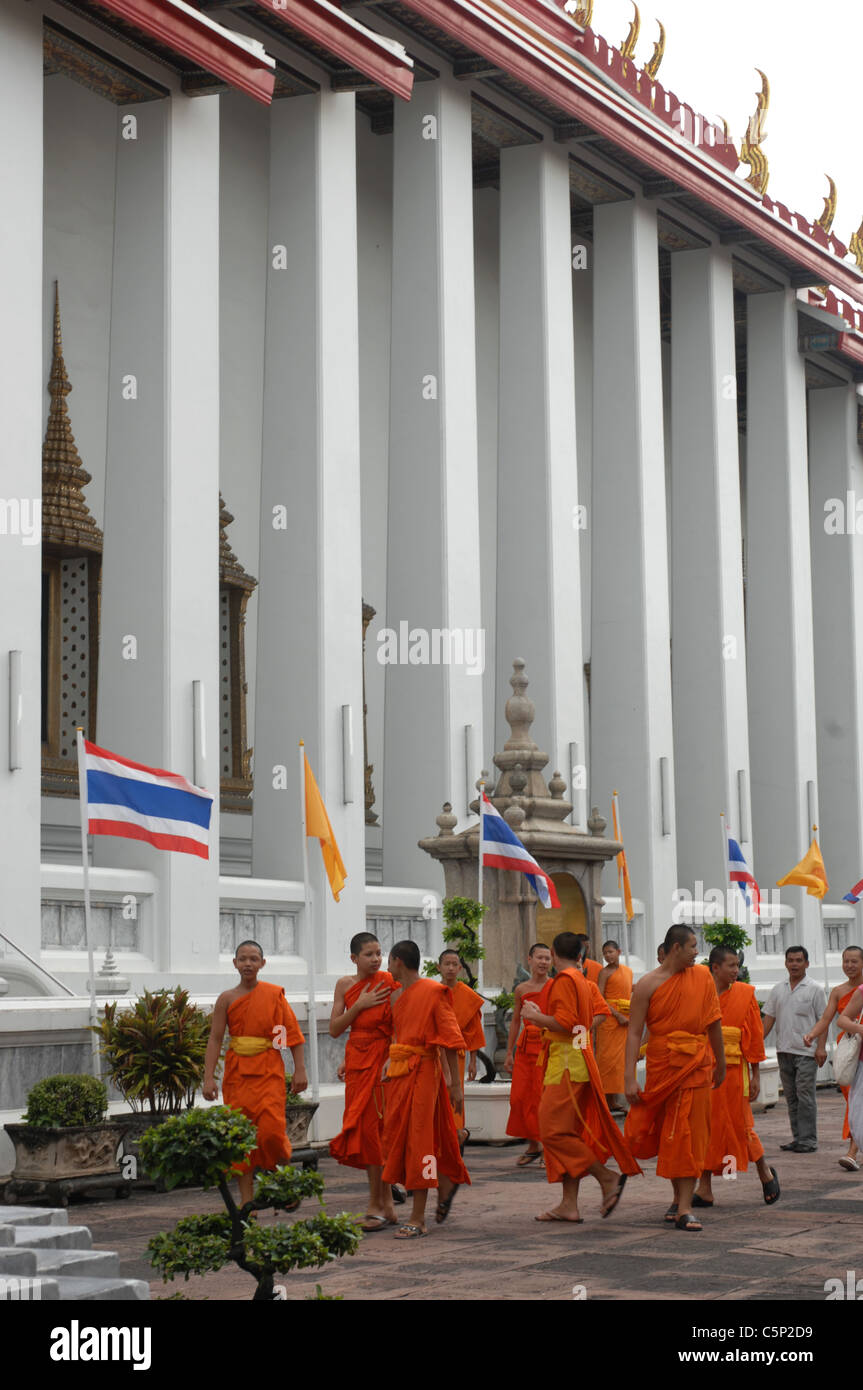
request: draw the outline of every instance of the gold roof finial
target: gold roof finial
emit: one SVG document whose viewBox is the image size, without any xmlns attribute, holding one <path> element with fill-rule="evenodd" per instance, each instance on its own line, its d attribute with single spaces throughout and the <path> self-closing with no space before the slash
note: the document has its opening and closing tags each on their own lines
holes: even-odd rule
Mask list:
<svg viewBox="0 0 863 1390">
<path fill-rule="evenodd" d="M 863 271 L 863 219 L 860 226 L 852 236 L 849 243 L 849 249 L 854 256 L 859 270 Z"/>
<path fill-rule="evenodd" d="M 624 72 L 626 69 L 626 60 L 633 59 L 640 31 L 641 20 L 638 5 L 632 0 L 634 12 L 634 16 L 627 36 L 619 51 L 624 61 Z"/>
<path fill-rule="evenodd" d="M 81 489 L 91 481 L 91 475 L 82 465 L 72 431 L 65 398 L 72 390 L 63 355 L 60 320 L 58 281 L 55 283 L 55 296 L 53 330 L 53 356 L 48 388 L 51 400 L 42 454 L 42 526 L 43 540 L 68 550 L 102 551 L 102 533 L 90 513 Z"/>
<path fill-rule="evenodd" d="M 655 45 L 654 52 L 644 69 L 645 74 L 651 81 L 655 81 L 660 66 L 665 52 L 666 32 L 665 28 L 661 21 L 657 21 L 659 26 L 660 34 L 659 38 Z"/>
<path fill-rule="evenodd" d="M 824 198 L 824 209 L 816 224 L 820 226 L 828 236 L 831 231 L 835 216 L 837 204 L 837 191 L 835 182 L 830 175 L 826 175 L 830 186 L 828 195 Z"/>
<path fill-rule="evenodd" d="M 755 68 L 762 80 L 762 87 L 757 99 L 757 108 L 748 125 L 746 133 L 741 144 L 740 160 L 750 166 L 751 172 L 746 181 L 761 195 L 766 193 L 769 177 L 769 166 L 761 145 L 766 136 L 766 114 L 769 107 L 770 91 L 768 79 L 762 70 Z"/>
<path fill-rule="evenodd" d="M 567 0 L 565 8 L 569 13 L 573 15 L 574 21 L 581 26 L 585 27 L 590 26 L 593 18 L 594 0 Z"/>
</svg>

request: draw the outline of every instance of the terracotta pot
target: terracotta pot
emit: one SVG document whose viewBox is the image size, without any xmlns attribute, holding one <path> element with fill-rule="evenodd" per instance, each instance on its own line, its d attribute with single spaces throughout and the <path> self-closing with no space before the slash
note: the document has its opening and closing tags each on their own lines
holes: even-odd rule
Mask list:
<svg viewBox="0 0 863 1390">
<path fill-rule="evenodd" d="M 286 1104 L 286 1116 L 287 1136 L 293 1149 L 304 1147 L 308 1142 L 308 1131 L 311 1120 L 318 1108 L 318 1102 L 303 1104 L 292 1104 L 289 1098 Z"/>
</svg>

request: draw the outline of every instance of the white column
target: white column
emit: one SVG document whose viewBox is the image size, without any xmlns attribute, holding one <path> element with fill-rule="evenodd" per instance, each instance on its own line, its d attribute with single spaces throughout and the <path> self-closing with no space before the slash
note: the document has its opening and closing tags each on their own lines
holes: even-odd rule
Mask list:
<svg viewBox="0 0 863 1390">
<path fill-rule="evenodd" d="M 399 654 L 418 663 L 387 665 L 383 826 L 383 871 L 385 883 L 424 886 L 436 881 L 437 873 L 415 842 L 430 833 L 443 801 L 450 801 L 462 825 L 466 819 L 466 781 L 474 782 L 490 750 L 483 744 L 481 654 L 473 644 L 482 642 L 479 573 L 473 216 L 470 94 L 456 85 L 430 84 L 420 87 L 412 103 L 395 105 L 390 459 L 386 627 L 405 636 Z M 459 664 L 423 663 L 422 633 L 431 644 L 427 655 L 434 659 L 433 629 L 442 630 L 469 644 Z M 464 729 L 474 728 L 475 767 L 466 768 Z M 384 653 L 369 650 L 369 662 Z"/>
<path fill-rule="evenodd" d="M 755 874 L 764 888 L 770 888 L 801 858 L 811 839 L 806 782 L 817 782 L 816 734 L 809 521 L 805 364 L 799 353 L 796 299 L 791 292 L 777 292 L 748 298 L 746 485 L 747 652 Z M 798 912 L 796 936 L 807 946 L 813 963 L 822 960 L 817 901 L 799 888 L 785 888 L 781 897 Z"/>
<path fill-rule="evenodd" d="M 667 528 L 656 217 L 654 207 L 635 201 L 596 208 L 594 218 L 594 445 L 593 460 L 591 692 L 591 799 L 610 819 L 611 791 L 620 792 L 633 893 L 645 901 L 649 943 L 663 938 L 671 921 L 672 895 L 677 884 L 674 825 Z"/>
<path fill-rule="evenodd" d="M 837 902 L 863 875 L 863 808 L 859 791 L 863 783 L 863 523 L 856 520 L 863 512 L 863 453 L 858 442 L 858 398 L 853 386 L 811 391 L 809 398 L 809 456 L 816 710 L 818 749 L 818 773 L 821 796 L 819 841 L 823 849 L 831 888 L 830 899 Z"/>
<path fill-rule="evenodd" d="M 698 879 L 708 888 L 727 890 L 727 867 L 721 851 L 719 814 L 724 811 L 729 829 L 744 844 L 751 835 L 748 788 L 749 768 L 741 532 L 741 511 L 735 363 L 734 296 L 730 255 L 713 247 L 672 256 L 672 349 L 671 354 L 672 512 L 671 531 L 674 742 L 677 804 L 685 811 L 677 820 L 677 853 L 681 886 L 691 890 Z"/>
<path fill-rule="evenodd" d="M 586 761 L 584 724 L 574 366 L 573 311 L 568 153 L 559 146 L 536 145 L 501 150 L 499 450 L 497 586 L 497 723 L 495 748 L 501 748 L 509 735 L 503 712 L 513 658 L 524 658 L 537 713 L 533 734 L 550 755 L 548 775 L 557 768 L 570 783 L 569 747 L 578 744 L 582 763 Z M 571 797 L 586 823 L 586 795 L 581 791 Z"/>
<path fill-rule="evenodd" d="M 253 871 L 256 876 L 288 879 L 302 876 L 297 742 L 303 739 L 347 869 L 347 883 L 338 905 L 333 901 L 316 844 L 309 845 L 318 939 L 317 963 L 322 973 L 343 968 L 350 936 L 364 929 L 364 842 L 360 492 L 357 299 L 355 109 L 353 94 L 324 93 L 274 104 L 271 115 L 271 173 L 261 512 L 261 540 L 254 769 Z M 347 761 L 350 802 L 346 804 L 342 744 L 342 706 L 351 707 L 354 748 Z"/>
<path fill-rule="evenodd" d="M 212 971 L 218 967 L 219 795 L 218 656 L 219 267 L 218 262 L 219 157 L 219 98 L 176 99 L 135 109 L 136 139 L 124 139 L 124 112 L 118 112 L 118 155 L 99 685 L 98 740 L 114 752 L 194 777 L 193 681 L 202 681 L 205 701 L 205 757 L 199 779 L 214 795 L 209 859 L 157 851 L 136 842 L 96 838 L 96 863 L 151 868 L 159 877 L 158 963 L 163 970 Z"/>
<path fill-rule="evenodd" d="M 41 500 L 42 405 L 46 388 L 42 360 L 43 65 L 41 5 L 4 7 L 0 20 L 0 182 L 5 211 L 0 222 L 0 418 L 4 421 L 0 476 L 0 592 L 4 596 L 0 633 L 0 854 L 0 931 L 38 961 L 40 945 L 40 919 L 41 651 L 41 555 L 38 510 Z M 10 769 L 10 652 L 20 652 L 20 767 Z"/>
</svg>

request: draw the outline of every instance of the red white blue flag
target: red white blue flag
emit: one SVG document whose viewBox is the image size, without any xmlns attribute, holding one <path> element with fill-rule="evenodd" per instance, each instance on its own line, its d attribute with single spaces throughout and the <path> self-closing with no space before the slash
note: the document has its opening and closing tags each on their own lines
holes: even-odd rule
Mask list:
<svg viewBox="0 0 863 1390">
<path fill-rule="evenodd" d="M 756 880 L 749 870 L 739 845 L 729 834 L 728 839 L 728 869 L 730 881 L 737 883 L 747 906 L 752 908 L 757 917 L 760 912 L 760 890 Z"/>
<path fill-rule="evenodd" d="M 192 854 L 209 859 L 209 830 L 213 798 L 210 793 L 193 785 L 184 776 L 137 763 L 83 740 L 85 784 L 82 777 L 81 795 L 86 807 L 88 833 L 134 839 L 146 842 L 158 849 Z"/>
<path fill-rule="evenodd" d="M 843 896 L 843 900 L 855 904 L 860 900 L 860 896 L 863 891 L 863 879 L 859 880 L 849 892 Z"/>
<path fill-rule="evenodd" d="M 516 871 L 524 873 L 545 908 L 559 907 L 560 903 L 553 881 L 530 854 L 483 792 L 482 839 L 482 861 L 484 866 Z"/>
</svg>

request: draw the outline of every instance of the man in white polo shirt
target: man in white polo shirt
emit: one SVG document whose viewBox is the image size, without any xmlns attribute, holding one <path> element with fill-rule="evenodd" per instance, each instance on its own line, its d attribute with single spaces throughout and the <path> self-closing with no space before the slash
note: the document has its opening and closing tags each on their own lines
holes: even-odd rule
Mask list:
<svg viewBox="0 0 863 1390">
<path fill-rule="evenodd" d="M 810 1032 L 826 1007 L 825 990 L 807 977 L 808 953 L 804 946 L 791 946 L 784 952 L 788 979 L 774 987 L 765 1005 L 763 1019 L 765 1041 L 776 1024 L 775 1044 L 781 1080 L 788 1108 L 793 1140 L 780 1146 L 785 1151 L 801 1153 L 817 1151 L 816 1073 L 826 1060 L 826 1049 L 820 1041 L 814 1047 L 804 1044 L 804 1035 Z"/>
</svg>

